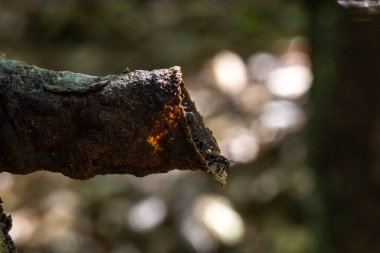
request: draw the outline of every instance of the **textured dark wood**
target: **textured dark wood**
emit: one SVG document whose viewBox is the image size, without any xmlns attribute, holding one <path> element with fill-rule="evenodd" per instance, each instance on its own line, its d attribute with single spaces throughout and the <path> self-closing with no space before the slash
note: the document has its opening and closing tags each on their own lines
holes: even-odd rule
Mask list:
<svg viewBox="0 0 380 253">
<path fill-rule="evenodd" d="M 9 234 L 8 234 L 12 226 L 12 220 L 10 215 L 3 214 L 2 201 L 0 198 L 0 253 L 16 253 L 16 248 Z"/>
<path fill-rule="evenodd" d="M 0 171 L 6 171 L 16 174 L 25 174 L 41 170 L 59 172 L 74 179 L 87 179 L 100 174 L 115 174 L 126 173 L 138 176 L 164 172 L 174 169 L 185 170 L 201 170 L 209 172 L 215 180 L 222 184 L 225 183 L 229 161 L 220 155 L 219 149 L 211 131 L 204 126 L 203 121 L 184 87 L 181 71 L 179 67 L 150 71 L 138 70 L 126 73 L 101 77 L 90 76 L 66 71 L 55 72 L 19 62 L 0 58 Z"/>
</svg>

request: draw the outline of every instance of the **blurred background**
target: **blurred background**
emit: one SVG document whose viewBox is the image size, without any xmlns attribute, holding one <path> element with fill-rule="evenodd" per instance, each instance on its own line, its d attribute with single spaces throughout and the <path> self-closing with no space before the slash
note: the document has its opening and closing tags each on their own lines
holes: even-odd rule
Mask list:
<svg viewBox="0 0 380 253">
<path fill-rule="evenodd" d="M 334 138 L 325 122 L 326 115 L 341 116 L 343 123 L 346 118 L 344 109 L 336 110 L 330 104 L 333 87 L 339 87 L 334 57 L 345 48 L 336 44 L 352 39 L 339 40 L 338 30 L 350 31 L 351 23 L 340 30 L 339 20 L 344 10 L 333 1 L 269 0 L 154 0 L 68 1 L 50 0 L 0 0 L 0 55 L 55 70 L 67 70 L 95 75 L 116 74 L 126 69 L 153 69 L 180 65 L 184 74 L 186 86 L 208 126 L 213 132 L 224 155 L 233 161 L 226 188 L 221 188 L 202 172 L 173 172 L 139 178 L 127 175 L 100 176 L 83 182 L 69 179 L 61 175 L 41 172 L 18 177 L 7 173 L 0 173 L 0 192 L 6 212 L 12 214 L 14 224 L 11 233 L 20 253 L 54 253 L 97 252 L 124 253 L 196 252 L 202 253 L 225 252 L 279 252 L 284 253 L 313 252 L 325 247 L 326 252 L 370 252 L 366 251 L 339 251 L 342 239 L 336 238 L 331 221 L 340 216 L 339 206 L 333 206 L 334 212 L 330 212 L 329 203 L 336 202 L 337 198 L 325 198 L 341 191 L 344 197 L 345 182 L 337 185 L 334 180 L 342 177 L 339 171 L 326 181 L 322 180 L 327 175 L 319 172 L 319 168 L 328 168 L 330 164 L 323 152 L 335 151 L 346 144 L 332 146 L 325 143 Z M 374 235 L 379 227 L 378 216 L 374 214 L 372 222 Z M 372 22 L 372 17 L 358 20 L 360 25 Z M 359 237 L 359 228 L 355 237 L 364 245 L 366 236 Z M 355 102 L 371 100 L 363 93 Z M 348 161 L 352 154 L 344 153 L 339 159 Z M 359 93 L 347 87 L 347 97 Z M 365 119 L 366 106 L 357 112 Z M 377 33 L 378 26 L 372 26 L 372 35 Z M 352 217 L 347 216 L 344 224 L 349 224 Z M 373 66 L 378 63 L 374 60 L 365 66 Z M 361 175 L 351 173 L 353 180 Z M 354 70 L 348 66 L 345 71 L 350 73 Z M 368 205 L 367 210 L 380 210 Z M 313 96 L 309 99 L 313 80 Z M 371 249 L 380 249 L 377 242 Z M 371 116 L 376 115 L 376 110 L 370 110 Z M 351 136 L 365 132 L 357 133 L 351 129 Z M 358 138 L 369 140 L 367 135 Z M 352 17 L 346 22 L 356 22 Z"/>
</svg>

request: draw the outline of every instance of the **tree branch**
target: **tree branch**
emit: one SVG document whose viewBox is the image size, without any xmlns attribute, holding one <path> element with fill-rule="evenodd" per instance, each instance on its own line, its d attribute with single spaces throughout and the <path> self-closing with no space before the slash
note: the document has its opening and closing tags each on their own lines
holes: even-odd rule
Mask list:
<svg viewBox="0 0 380 253">
<path fill-rule="evenodd" d="M 2 200 L 0 198 L 0 253 L 16 253 L 16 249 L 14 244 L 11 238 L 8 233 L 10 230 L 12 226 L 12 221 L 11 217 L 3 213 L 3 209 L 1 205 L 2 204 Z"/>
<path fill-rule="evenodd" d="M 219 155 L 220 151 L 210 130 L 205 127 L 202 119 L 184 87 L 181 71 L 179 67 L 149 71 L 139 70 L 123 74 L 98 77 L 64 71 L 50 71 L 16 61 L 0 58 L 0 172 L 7 171 L 16 174 L 25 174 L 41 170 L 59 172 L 74 179 L 87 179 L 99 174 L 132 174 L 136 176 L 143 176 L 154 173 L 166 172 L 173 169 L 188 170 L 200 169 L 211 174 L 213 179 L 224 185 L 227 177 L 226 170 L 229 166 L 229 160 Z"/>
</svg>

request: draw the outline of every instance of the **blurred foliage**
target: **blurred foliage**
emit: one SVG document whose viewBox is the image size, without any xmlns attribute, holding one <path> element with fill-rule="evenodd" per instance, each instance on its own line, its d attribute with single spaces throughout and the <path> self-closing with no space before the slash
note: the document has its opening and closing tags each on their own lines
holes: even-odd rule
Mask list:
<svg viewBox="0 0 380 253">
<path fill-rule="evenodd" d="M 262 123 L 262 115 L 279 105 L 279 99 L 281 105 L 292 105 L 282 115 L 297 115 L 292 108 L 299 108 L 299 114 L 303 115 L 303 109 L 307 104 L 307 94 L 288 99 L 274 94 L 263 81 L 249 76 L 239 92 L 219 87 L 213 69 L 216 60 L 214 56 L 225 50 L 235 53 L 221 54 L 239 62 L 242 58 L 244 71 L 251 71 L 247 60 L 256 53 L 265 52 L 275 59 L 273 64 L 288 66 L 288 55 L 307 58 L 304 40 L 301 44 L 292 39 L 305 33 L 307 17 L 300 2 L 273 0 L 182 0 L 128 1 L 118 0 L 104 1 L 98 0 L 68 1 L 50 0 L 2 0 L 0 4 L 0 52 L 11 58 L 53 69 L 64 69 L 98 75 L 121 73 L 127 66 L 131 69 L 149 69 L 180 65 L 184 72 L 188 87 L 201 111 L 206 116 L 206 123 L 214 132 L 224 152 L 237 153 L 248 144 L 248 157 L 244 162 L 235 164 L 231 170 L 227 188 L 221 188 L 200 172 L 173 172 L 163 175 L 152 175 L 142 179 L 124 175 L 104 176 L 81 182 L 42 172 L 24 176 L 15 176 L 4 173 L 0 174 L 0 189 L 7 213 L 12 213 L 15 225 L 12 232 L 20 253 L 47 252 L 67 253 L 86 252 L 138 253 L 161 252 L 280 252 L 285 253 L 308 252 L 313 245 L 312 229 L 313 213 L 310 209 L 317 208 L 312 201 L 314 176 L 305 163 L 306 150 L 302 132 L 303 123 L 271 129 Z M 226 210 L 220 222 L 229 233 L 224 238 L 206 215 L 213 205 Z M 235 230 L 239 228 L 239 218 L 243 223 L 243 238 Z"/>
<path fill-rule="evenodd" d="M 270 49 L 272 42 L 280 37 L 286 37 L 299 34 L 305 27 L 305 17 L 299 4 L 290 2 L 285 4 L 280 1 L 220 1 L 216 0 L 200 1 L 172 1 L 168 0 L 152 1 L 127 1 L 115 0 L 111 1 L 91 0 L 79 1 L 70 0 L 66 1 L 3 1 L 0 8 L 1 28 L 0 41 L 3 51 L 10 57 L 20 58 L 47 67 L 72 69 L 77 71 L 101 74 L 117 71 L 126 67 L 148 69 L 178 64 L 195 71 L 209 57 L 223 49 L 233 49 L 240 53 L 247 55 L 251 54 L 254 48 Z"/>
</svg>

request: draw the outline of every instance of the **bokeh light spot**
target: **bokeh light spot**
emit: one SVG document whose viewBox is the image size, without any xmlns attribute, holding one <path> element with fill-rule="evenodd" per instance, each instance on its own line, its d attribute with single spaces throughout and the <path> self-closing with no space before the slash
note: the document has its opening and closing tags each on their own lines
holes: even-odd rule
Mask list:
<svg viewBox="0 0 380 253">
<path fill-rule="evenodd" d="M 275 129 L 288 129 L 297 128 L 304 120 L 304 115 L 300 108 L 294 103 L 289 101 L 283 100 L 278 100 L 270 102 L 264 106 L 263 112 L 260 118 L 261 122 L 264 127 Z"/>
<path fill-rule="evenodd" d="M 211 231 L 213 235 L 223 243 L 227 245 L 234 245 L 241 241 L 245 233 L 245 226 L 243 221 L 239 214 L 232 207 L 227 200 L 221 197 L 211 196 L 203 196 L 198 199 L 195 205 L 195 213 L 197 218 Z"/>
<path fill-rule="evenodd" d="M 312 76 L 310 68 L 308 66 L 298 65 L 292 65 L 279 68 L 273 71 L 269 76 L 267 84 L 269 91 L 274 95 L 280 97 L 295 99 L 300 97 L 306 93 L 310 89 L 312 81 Z"/>
<path fill-rule="evenodd" d="M 219 88 L 224 92 L 231 95 L 236 94 L 242 91 L 246 87 L 248 78 L 247 77 L 247 72 L 245 64 L 243 60 L 236 53 L 228 51 L 223 51 L 215 56 L 212 62 L 212 67 L 216 83 Z"/>
<path fill-rule="evenodd" d="M 230 140 L 229 145 L 229 154 L 232 160 L 236 162 L 241 162 L 243 163 L 248 162 L 256 158 L 257 155 L 259 151 L 259 146 L 258 141 L 254 134 L 250 132 L 246 131 L 240 131 Z"/>
<path fill-rule="evenodd" d="M 132 207 L 127 216 L 127 221 L 131 228 L 137 232 L 142 232 L 151 230 L 158 226 L 165 218 L 167 213 L 167 209 L 165 203 L 160 199 L 156 197 L 150 197 Z"/>
</svg>

